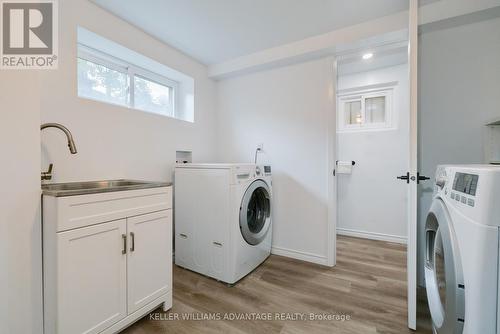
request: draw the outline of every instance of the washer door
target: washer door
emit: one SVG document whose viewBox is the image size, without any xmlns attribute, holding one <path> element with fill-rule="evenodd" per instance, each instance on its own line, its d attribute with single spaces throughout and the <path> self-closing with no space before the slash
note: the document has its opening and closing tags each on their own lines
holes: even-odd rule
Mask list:
<svg viewBox="0 0 500 334">
<path fill-rule="evenodd" d="M 256 180 L 248 187 L 243 197 L 240 208 L 240 216 L 239 220 L 240 228 L 243 237 L 246 242 L 251 245 L 257 245 L 263 241 L 270 227 L 271 217 L 271 201 L 269 186 L 262 180 Z"/>
<path fill-rule="evenodd" d="M 464 321 L 465 317 L 465 309 L 463 275 L 459 253 L 451 223 L 449 214 L 442 200 L 437 198 L 433 203 L 427 217 L 426 226 L 426 244 L 425 267 L 425 274 L 427 294 L 429 306 L 435 331 L 440 334 L 446 334 L 451 333 L 458 334 L 463 332 Z"/>
</svg>

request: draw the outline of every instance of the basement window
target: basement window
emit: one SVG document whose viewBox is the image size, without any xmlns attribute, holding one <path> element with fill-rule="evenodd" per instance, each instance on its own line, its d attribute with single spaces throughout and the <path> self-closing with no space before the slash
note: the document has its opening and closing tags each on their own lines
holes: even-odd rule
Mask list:
<svg viewBox="0 0 500 334">
<path fill-rule="evenodd" d="M 170 117 L 175 117 L 175 98 L 177 83 L 170 79 L 137 67 L 133 65 L 85 46 L 79 44 L 78 53 L 78 95 L 82 97 L 115 104 Z"/>
<path fill-rule="evenodd" d="M 342 132 L 372 130 L 392 128 L 392 89 L 376 91 L 359 91 L 343 95 L 339 95 L 338 100 L 338 131 Z"/>
<path fill-rule="evenodd" d="M 134 51 L 83 28 L 78 26 L 77 61 L 77 70 L 78 96 L 84 98 L 178 119 L 194 123 L 194 79 L 187 75 Z"/>
</svg>

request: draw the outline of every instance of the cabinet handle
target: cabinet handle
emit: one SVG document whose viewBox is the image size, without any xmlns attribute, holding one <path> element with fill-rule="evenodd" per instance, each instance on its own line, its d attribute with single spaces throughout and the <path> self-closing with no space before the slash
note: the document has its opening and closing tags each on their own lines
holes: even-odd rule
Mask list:
<svg viewBox="0 0 500 334">
<path fill-rule="evenodd" d="M 126 251 L 127 239 L 126 241 L 127 237 L 126 234 L 122 234 L 122 239 L 123 243 L 122 254 L 126 254 L 127 250 Z"/>
<path fill-rule="evenodd" d="M 131 241 L 131 245 L 130 250 L 131 252 L 135 251 L 135 233 L 133 232 L 130 233 Z"/>
</svg>

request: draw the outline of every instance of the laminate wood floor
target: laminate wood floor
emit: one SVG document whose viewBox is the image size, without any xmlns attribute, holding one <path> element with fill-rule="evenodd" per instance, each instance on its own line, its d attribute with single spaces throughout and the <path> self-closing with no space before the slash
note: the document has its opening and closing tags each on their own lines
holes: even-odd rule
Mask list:
<svg viewBox="0 0 500 334">
<path fill-rule="evenodd" d="M 159 320 L 152 320 L 148 315 L 122 333 L 128 334 L 163 333 L 335 333 L 343 334 L 386 333 L 431 333 L 430 321 L 424 296 L 419 292 L 418 328 L 416 332 L 407 329 L 406 294 L 406 247 L 398 244 L 339 236 L 337 244 L 337 266 L 330 268 L 284 257 L 272 255 L 253 272 L 232 287 L 174 265 L 173 298 L 173 309 L 166 313 L 157 308 L 151 315 Z M 317 318 L 313 320 L 309 318 L 312 313 Z M 247 317 L 247 319 L 236 319 L 236 317 Z M 181 320 L 189 316 L 190 320 Z"/>
</svg>

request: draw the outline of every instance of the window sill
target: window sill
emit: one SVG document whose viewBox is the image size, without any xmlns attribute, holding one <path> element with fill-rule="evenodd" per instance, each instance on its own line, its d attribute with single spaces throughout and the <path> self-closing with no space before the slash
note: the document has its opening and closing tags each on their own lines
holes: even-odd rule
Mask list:
<svg viewBox="0 0 500 334">
<path fill-rule="evenodd" d="M 191 124 L 195 124 L 194 120 L 188 120 L 181 118 L 176 117 L 162 114 L 146 110 L 130 107 L 126 105 L 110 102 L 84 96 L 77 96 L 78 99 L 99 103 L 101 105 L 107 105 L 111 107 L 115 107 L 124 108 L 127 110 L 130 110 L 136 112 L 145 113 L 151 115 L 155 115 L 161 117 L 163 117 L 169 119 L 183 122 Z"/>
</svg>

